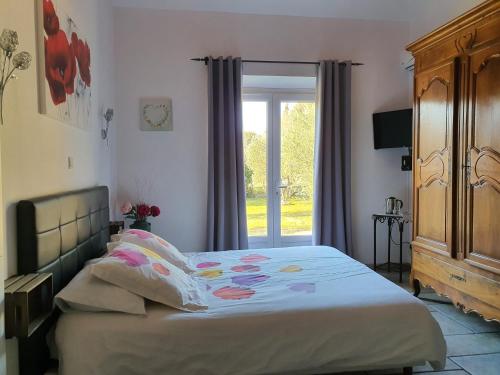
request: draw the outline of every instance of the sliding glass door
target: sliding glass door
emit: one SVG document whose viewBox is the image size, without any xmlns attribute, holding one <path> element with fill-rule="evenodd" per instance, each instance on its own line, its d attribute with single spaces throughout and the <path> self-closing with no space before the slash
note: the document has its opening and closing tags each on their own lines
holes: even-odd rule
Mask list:
<svg viewBox="0 0 500 375">
<path fill-rule="evenodd" d="M 281 93 L 244 94 L 243 107 L 244 152 L 246 188 L 247 218 L 250 247 L 275 247 L 311 244 L 312 230 L 313 164 L 314 156 L 315 116 L 314 94 Z"/>
</svg>

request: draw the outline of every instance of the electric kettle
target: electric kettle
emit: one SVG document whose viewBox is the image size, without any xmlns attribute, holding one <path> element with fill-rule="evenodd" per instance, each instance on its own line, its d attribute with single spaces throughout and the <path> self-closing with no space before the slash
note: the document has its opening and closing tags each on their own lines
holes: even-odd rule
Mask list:
<svg viewBox="0 0 500 375">
<path fill-rule="evenodd" d="M 394 197 L 390 197 L 386 199 L 386 214 L 392 214 L 399 215 L 403 206 L 403 202 L 401 200 Z"/>
</svg>

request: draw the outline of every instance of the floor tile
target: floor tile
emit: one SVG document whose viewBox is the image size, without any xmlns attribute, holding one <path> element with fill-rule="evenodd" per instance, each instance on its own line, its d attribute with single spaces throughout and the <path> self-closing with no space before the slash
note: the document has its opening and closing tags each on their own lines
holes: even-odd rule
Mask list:
<svg viewBox="0 0 500 375">
<path fill-rule="evenodd" d="M 440 325 L 447 343 L 448 351 L 445 369 L 434 373 L 430 365 L 413 367 L 414 373 L 420 375 L 430 374 L 455 375 L 488 375 L 492 374 L 500 375 L 500 323 L 487 322 L 475 313 L 466 314 L 454 307 L 446 297 L 439 296 L 430 288 L 422 289 L 419 296 Z M 372 375 L 401 373 L 401 369 L 396 370 L 376 371 L 366 373 Z M 395 281 L 394 275 L 383 275 L 411 293 L 412 291 L 408 284 L 400 284 Z"/>
<path fill-rule="evenodd" d="M 475 313 L 470 313 L 466 314 L 452 305 L 434 305 L 433 307 L 444 314 L 448 317 L 457 321 L 463 325 L 467 327 L 476 333 L 500 332 L 500 323 L 496 322 L 488 322 Z"/>
<path fill-rule="evenodd" d="M 437 294 L 434 289 L 430 288 L 421 288 L 421 293 L 419 294 L 424 294 L 428 296 L 434 295 L 432 296 L 437 296 Z"/>
<path fill-rule="evenodd" d="M 429 372 L 419 373 L 419 375 L 460 375 L 469 375 L 466 371 L 462 370 L 450 370 L 452 371 L 447 371 Z"/>
<path fill-rule="evenodd" d="M 415 293 L 414 292 L 413 288 L 407 284 L 398 284 L 400 287 L 404 289 L 411 294 Z"/>
<path fill-rule="evenodd" d="M 415 373 L 428 372 L 432 372 L 433 370 L 432 366 L 429 364 L 425 364 L 427 365 L 417 366 L 413 367 L 413 372 Z M 442 370 L 459 370 L 462 368 L 454 362 L 447 358 L 446 361 L 445 368 Z"/>
<path fill-rule="evenodd" d="M 408 275 L 403 274 L 402 283 L 399 283 L 399 273 L 393 272 L 389 273 L 385 272 L 381 272 L 377 271 L 380 275 L 400 286 L 405 289 L 410 290 L 413 294 L 413 289 L 409 284 Z"/>
<path fill-rule="evenodd" d="M 500 353 L 500 333 L 482 333 L 480 334 L 452 335 L 445 337 L 448 349 L 447 356 L 457 356 L 481 354 Z"/>
<path fill-rule="evenodd" d="M 439 324 L 444 335 L 450 335 L 465 334 L 474 333 L 472 330 L 459 323 L 459 322 L 450 318 L 444 314 L 438 311 L 430 312 Z M 440 308 L 434 306 L 436 309 Z"/>
<path fill-rule="evenodd" d="M 428 306 L 434 306 L 438 304 L 437 302 L 426 300 L 422 300 L 421 298 L 422 302 L 423 302 Z"/>
<path fill-rule="evenodd" d="M 451 359 L 468 372 L 472 375 L 498 375 L 500 372 L 500 352 L 495 354 L 477 355 L 472 356 L 452 357 Z"/>
<path fill-rule="evenodd" d="M 436 309 L 435 304 L 427 304 L 426 302 L 426 305 L 427 309 L 431 312 L 436 312 L 440 310 Z"/>
</svg>

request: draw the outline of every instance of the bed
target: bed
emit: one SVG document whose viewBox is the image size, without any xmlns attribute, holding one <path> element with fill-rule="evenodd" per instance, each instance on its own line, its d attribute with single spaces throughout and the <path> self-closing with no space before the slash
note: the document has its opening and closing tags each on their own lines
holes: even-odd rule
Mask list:
<svg viewBox="0 0 500 375">
<path fill-rule="evenodd" d="M 206 293 L 209 309 L 202 312 L 183 312 L 153 303 L 148 303 L 146 316 L 111 313 L 70 312 L 62 314 L 57 321 L 55 336 L 61 374 L 177 374 L 313 374 L 411 367 L 428 361 L 436 370 L 444 367 L 446 347 L 440 327 L 421 301 L 360 263 L 332 247 L 301 247 L 188 254 L 191 264 L 197 270 L 196 277 Z"/>
</svg>

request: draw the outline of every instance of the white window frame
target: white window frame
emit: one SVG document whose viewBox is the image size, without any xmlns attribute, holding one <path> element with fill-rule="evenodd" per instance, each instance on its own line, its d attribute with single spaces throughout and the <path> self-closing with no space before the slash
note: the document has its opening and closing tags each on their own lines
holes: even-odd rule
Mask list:
<svg viewBox="0 0 500 375">
<path fill-rule="evenodd" d="M 249 248 L 282 247 L 312 245 L 312 235 L 292 236 L 281 236 L 281 191 L 279 187 L 281 184 L 280 178 L 281 138 L 281 102 L 285 101 L 290 102 L 299 101 L 304 102 L 315 102 L 315 94 L 314 90 L 304 90 L 300 89 L 292 90 L 256 89 L 244 89 L 242 101 L 267 102 L 267 220 L 267 236 L 249 236 Z"/>
</svg>

